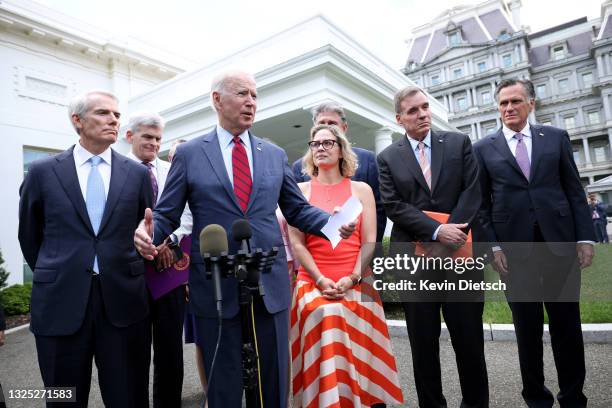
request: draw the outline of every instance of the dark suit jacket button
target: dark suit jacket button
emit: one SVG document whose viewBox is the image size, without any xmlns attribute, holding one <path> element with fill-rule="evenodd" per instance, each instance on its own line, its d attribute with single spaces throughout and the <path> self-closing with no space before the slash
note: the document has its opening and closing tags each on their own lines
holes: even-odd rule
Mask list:
<svg viewBox="0 0 612 408">
<path fill-rule="evenodd" d="M 430 204 L 432 205 L 436 205 L 437 203 L 438 202 L 434 199 L 432 199 L 431 201 L 430 199 Z"/>
<path fill-rule="evenodd" d="M 97 244 L 99 242 L 99 238 L 96 237 L 94 240 Z"/>
</svg>

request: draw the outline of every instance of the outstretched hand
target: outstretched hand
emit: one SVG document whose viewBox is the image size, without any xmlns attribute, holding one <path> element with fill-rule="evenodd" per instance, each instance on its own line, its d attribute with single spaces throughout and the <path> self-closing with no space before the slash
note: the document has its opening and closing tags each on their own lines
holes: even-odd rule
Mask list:
<svg viewBox="0 0 612 408">
<path fill-rule="evenodd" d="M 134 234 L 134 244 L 138 252 L 147 260 L 153 260 L 155 256 L 157 256 L 158 252 L 152 241 L 154 226 L 152 210 L 147 207 L 144 218 L 140 223 Z"/>
</svg>

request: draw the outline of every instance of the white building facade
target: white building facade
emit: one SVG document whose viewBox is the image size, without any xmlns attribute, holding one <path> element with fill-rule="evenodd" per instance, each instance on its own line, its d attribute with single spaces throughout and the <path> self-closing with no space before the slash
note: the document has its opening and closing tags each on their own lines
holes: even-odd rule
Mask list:
<svg viewBox="0 0 612 408">
<path fill-rule="evenodd" d="M 24 263 L 17 238 L 19 189 L 29 163 L 35 159 L 70 147 L 78 139 L 68 120 L 67 105 L 71 97 L 91 89 L 107 89 L 118 95 L 123 118 L 128 118 L 131 111 L 148 110 L 159 112 L 167 122 L 161 150 L 165 152 L 176 138 L 190 139 L 212 130 L 217 121 L 209 99 L 211 78 L 219 72 L 233 68 L 244 69 L 254 74 L 258 84 L 258 110 L 253 132 L 276 143 L 287 151 L 290 160 L 297 159 L 305 150 L 311 122 L 310 108 L 326 101 L 336 101 L 345 107 L 350 125 L 349 137 L 354 145 L 379 152 L 404 132 L 397 124 L 392 102 L 395 91 L 414 83 L 399 71 L 390 67 L 323 17 L 316 16 L 206 66 L 185 71 L 189 63 L 153 50 L 100 34 L 100 30 L 32 2 L 11 0 L 0 3 L 0 83 L 11 85 L 0 96 L 0 129 L 3 140 L 0 161 L 3 176 L 0 190 L 4 195 L 0 210 L 5 215 L 0 232 L 0 246 L 10 275 L 9 284 L 31 280 L 31 272 Z M 433 128 L 448 130 L 447 110 L 432 97 Z M 122 135 L 114 148 L 124 154 L 129 148 Z"/>
</svg>

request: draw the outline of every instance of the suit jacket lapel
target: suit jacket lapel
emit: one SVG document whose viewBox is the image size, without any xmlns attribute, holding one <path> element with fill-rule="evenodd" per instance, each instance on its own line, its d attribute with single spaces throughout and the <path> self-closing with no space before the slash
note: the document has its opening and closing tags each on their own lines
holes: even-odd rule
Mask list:
<svg viewBox="0 0 612 408">
<path fill-rule="evenodd" d="M 99 228 L 98 235 L 100 234 L 105 226 L 108 222 L 121 194 L 123 188 L 126 182 L 131 177 L 128 162 L 129 158 L 118 154 L 113 149 L 112 151 L 111 176 L 109 188 L 106 201 L 104 213 Z"/>
<path fill-rule="evenodd" d="M 492 136 L 493 146 L 498 152 L 515 170 L 526 181 L 525 177 L 509 147 L 501 128 Z"/>
<path fill-rule="evenodd" d="M 210 163 L 212 168 L 220 182 L 223 186 L 226 192 L 236 207 L 241 211 L 242 210 L 238 202 L 228 175 L 226 169 L 219 143 L 217 133 L 215 128 L 212 132 L 205 136 L 202 146 L 203 151 Z"/>
<path fill-rule="evenodd" d="M 56 156 L 57 163 L 54 167 L 54 170 L 62 186 L 77 212 L 77 213 L 83 222 L 91 232 L 93 235 L 93 231 L 79 182 L 73 157 L 74 146 L 64 152 L 63 152 Z"/>
<path fill-rule="evenodd" d="M 253 184 L 248 206 L 247 208 L 247 212 L 253 204 L 255 200 L 254 199 L 257 193 L 259 187 L 263 178 L 264 154 L 263 141 L 249 132 L 251 143 L 251 147 L 253 162 L 253 171 L 254 173 L 252 177 Z"/>
<path fill-rule="evenodd" d="M 425 180 L 420 166 L 416 159 L 412 146 L 408 140 L 405 134 L 397 143 L 397 147 L 400 152 L 400 156 L 407 164 L 408 168 L 413 175 L 424 190 L 430 194 L 431 192 Z"/>
<path fill-rule="evenodd" d="M 543 132 L 541 127 L 537 125 L 530 125 L 532 144 L 531 159 L 530 176 L 530 180 L 534 180 L 534 175 L 539 164 L 541 160 L 540 160 L 545 150 L 546 139 Z"/>
<path fill-rule="evenodd" d="M 436 188 L 440 173 L 442 165 L 444 161 L 445 139 L 445 135 L 437 135 L 431 130 L 431 147 L 430 145 L 431 153 L 431 162 L 430 164 L 432 172 L 432 180 L 431 182 L 432 186 L 431 188 L 432 192 Z"/>
</svg>

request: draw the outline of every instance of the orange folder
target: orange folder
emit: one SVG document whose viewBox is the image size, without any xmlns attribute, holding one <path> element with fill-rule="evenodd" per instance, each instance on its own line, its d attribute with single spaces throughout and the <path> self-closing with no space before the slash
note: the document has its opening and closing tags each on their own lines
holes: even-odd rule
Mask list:
<svg viewBox="0 0 612 408">
<path fill-rule="evenodd" d="M 470 258 L 473 256 L 472 245 L 472 236 L 471 229 L 468 233 L 467 241 L 464 246 L 452 252 L 452 258 Z M 442 224 L 448 223 L 450 215 L 445 213 L 429 211 L 423 211 L 423 213 Z M 426 252 L 424 247 L 417 241 L 415 248 L 415 255 L 425 255 Z"/>
</svg>

